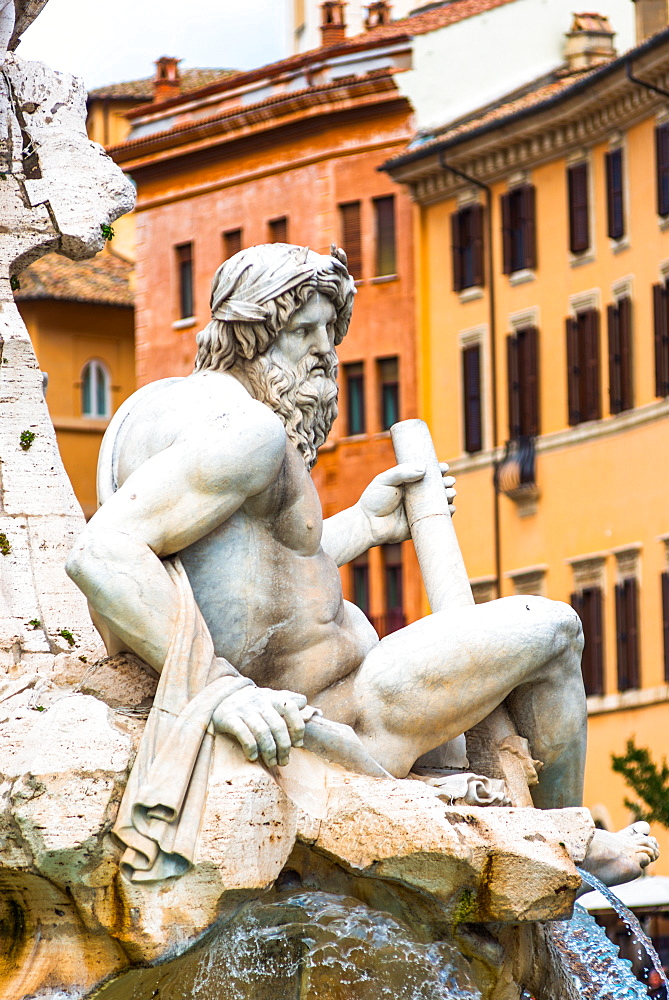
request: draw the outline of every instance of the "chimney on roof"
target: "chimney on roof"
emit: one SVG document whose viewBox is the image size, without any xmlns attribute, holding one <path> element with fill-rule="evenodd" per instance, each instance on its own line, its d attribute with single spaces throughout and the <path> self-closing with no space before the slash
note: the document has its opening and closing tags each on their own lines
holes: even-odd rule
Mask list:
<svg viewBox="0 0 669 1000">
<path fill-rule="evenodd" d="M 181 88 L 181 80 L 178 65 L 181 60 L 174 57 L 163 56 L 155 62 L 156 70 L 153 82 L 153 99 L 155 103 L 165 101 L 180 94 Z"/>
<path fill-rule="evenodd" d="M 574 14 L 571 30 L 566 34 L 567 40 L 564 53 L 569 72 L 577 72 L 590 69 L 609 61 L 617 55 L 613 43 L 615 34 L 606 16 L 595 13 Z"/>
<path fill-rule="evenodd" d="M 668 0 L 635 0 L 636 43 L 639 44 L 652 35 L 666 28 L 669 22 Z"/>
<path fill-rule="evenodd" d="M 341 0 L 326 0 L 321 5 L 321 45 L 324 47 L 334 45 L 344 41 L 346 36 L 346 25 L 344 19 L 344 10 L 346 3 Z"/>
<path fill-rule="evenodd" d="M 389 24 L 391 20 L 391 4 L 386 0 L 377 0 L 368 4 L 367 9 L 367 15 L 365 21 L 365 28 L 368 30 L 381 26 Z"/>
</svg>

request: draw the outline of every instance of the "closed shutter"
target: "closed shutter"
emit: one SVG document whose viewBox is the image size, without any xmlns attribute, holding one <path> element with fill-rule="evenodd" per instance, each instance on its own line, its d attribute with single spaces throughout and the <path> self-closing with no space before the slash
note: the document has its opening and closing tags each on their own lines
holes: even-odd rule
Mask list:
<svg viewBox="0 0 669 1000">
<path fill-rule="evenodd" d="M 481 382 L 481 349 L 479 345 L 474 345 L 463 350 L 462 354 L 465 438 L 465 450 L 470 453 L 479 452 L 482 448 L 482 405 Z"/>
<path fill-rule="evenodd" d="M 471 230 L 473 265 L 473 282 L 474 286 L 482 287 L 485 283 L 484 272 L 484 242 L 483 235 L 484 209 L 482 205 L 476 205 L 471 207 Z"/>
<path fill-rule="evenodd" d="M 669 125 L 663 125 L 656 128 L 656 157 L 657 179 L 657 210 L 659 215 L 664 216 L 669 215 Z"/>
<path fill-rule="evenodd" d="M 274 243 L 288 243 L 288 219 L 285 215 L 272 220 L 269 223 L 269 242 Z"/>
<path fill-rule="evenodd" d="M 580 389 L 580 382 L 581 376 L 579 360 L 579 348 L 578 323 L 574 317 L 567 317 L 566 324 L 567 365 L 568 399 L 568 424 L 573 426 L 581 422 Z"/>
<path fill-rule="evenodd" d="M 585 689 L 588 696 L 604 694 L 603 650 L 602 593 L 600 587 L 590 587 L 584 589 L 581 595 L 581 609 L 580 614 L 583 625 L 585 644 L 582 661 L 582 670 Z"/>
<path fill-rule="evenodd" d="M 526 185 L 521 189 L 520 200 L 520 207 L 522 234 L 523 256 L 522 268 L 534 269 L 537 265 L 536 236 L 536 194 L 534 185 Z"/>
<path fill-rule="evenodd" d="M 339 205 L 340 218 L 341 246 L 346 254 L 348 271 L 354 279 L 358 280 L 362 278 L 362 253 L 361 230 L 361 208 L 360 200 Z"/>
<path fill-rule="evenodd" d="M 587 250 L 590 244 L 589 235 L 588 200 L 588 164 L 582 163 L 568 169 L 567 173 L 568 179 L 570 249 L 574 254 Z"/>
<path fill-rule="evenodd" d="M 631 409 L 634 405 L 633 370 L 633 354 L 632 301 L 629 296 L 623 296 L 618 303 L 619 338 L 620 358 L 620 384 L 621 410 Z"/>
<path fill-rule="evenodd" d="M 452 259 L 453 291 L 461 291 L 463 287 L 462 276 L 462 265 L 461 212 L 456 212 L 451 215 L 451 237 Z"/>
<path fill-rule="evenodd" d="M 639 659 L 638 612 L 638 588 L 636 578 L 629 578 L 616 585 L 615 591 L 616 601 L 616 617 L 618 662 L 617 666 L 618 678 L 618 689 L 622 691 L 638 688 L 640 680 Z"/>
<path fill-rule="evenodd" d="M 532 326 L 517 330 L 518 350 L 518 368 L 520 387 L 520 434 L 528 436 L 537 436 L 540 432 L 539 407 L 539 355 L 538 332 L 536 327 Z"/>
<path fill-rule="evenodd" d="M 623 409 L 622 400 L 620 331 L 620 318 L 619 309 L 616 304 L 609 304 L 607 309 L 608 344 L 609 356 L 609 380 L 610 412 L 614 414 L 619 413 Z"/>
<path fill-rule="evenodd" d="M 665 397 L 669 395 L 669 338 L 667 300 L 667 290 L 665 284 L 657 284 L 653 286 L 654 316 L 655 368 L 655 395 L 659 397 Z"/>
<path fill-rule="evenodd" d="M 583 404 L 582 402 L 583 419 L 588 420 L 601 419 L 600 380 L 599 316 L 598 310 L 589 309 L 579 316 L 581 337 L 582 337 L 584 362 L 582 376 Z"/>
<path fill-rule="evenodd" d="M 514 270 L 513 253 L 513 236 L 511 226 L 512 222 L 511 215 L 511 193 L 507 193 L 501 196 L 502 226 L 503 260 L 503 273 L 510 274 Z"/>
<path fill-rule="evenodd" d="M 520 385 L 518 340 L 515 335 L 507 335 L 507 368 L 508 390 L 508 407 L 509 439 L 516 440 L 521 434 Z"/>
<path fill-rule="evenodd" d="M 396 273 L 396 245 L 395 222 L 395 200 L 394 195 L 374 199 L 376 239 L 376 276 L 392 275 Z"/>
<path fill-rule="evenodd" d="M 606 154 L 605 160 L 606 168 L 608 236 L 613 239 L 620 239 L 624 234 L 625 227 L 624 216 L 623 183 L 623 168 L 622 149 L 618 149 Z"/>
<path fill-rule="evenodd" d="M 225 231 L 223 235 L 224 251 L 224 259 L 227 260 L 242 249 L 242 242 L 243 236 L 241 228 Z"/>
<path fill-rule="evenodd" d="M 662 608 L 663 643 L 664 663 L 664 678 L 666 683 L 669 683 L 669 572 L 665 571 L 661 576 Z"/>
</svg>

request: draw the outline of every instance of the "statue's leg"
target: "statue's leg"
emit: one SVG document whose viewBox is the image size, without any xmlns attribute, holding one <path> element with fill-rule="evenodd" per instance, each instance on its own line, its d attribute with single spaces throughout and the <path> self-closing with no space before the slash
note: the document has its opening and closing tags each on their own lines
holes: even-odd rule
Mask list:
<svg viewBox="0 0 669 1000">
<path fill-rule="evenodd" d="M 586 731 L 586 707 L 580 668 L 582 633 L 579 619 L 568 605 L 535 597 L 511 597 L 486 604 L 443 611 L 423 619 L 387 637 L 371 650 L 352 679 L 349 692 L 339 691 L 353 711 L 349 717 L 372 755 L 393 774 L 405 776 L 418 756 L 475 726 L 506 698 L 520 734 L 528 738 L 533 756 L 544 763 L 534 802 L 544 808 L 581 803 Z M 336 717 L 335 698 L 326 693 L 316 701 L 332 717 Z"/>
</svg>

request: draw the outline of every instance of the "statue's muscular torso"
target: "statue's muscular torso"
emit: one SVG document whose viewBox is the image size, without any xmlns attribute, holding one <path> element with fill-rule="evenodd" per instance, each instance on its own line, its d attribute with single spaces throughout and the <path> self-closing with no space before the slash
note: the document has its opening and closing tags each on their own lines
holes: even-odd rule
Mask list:
<svg viewBox="0 0 669 1000">
<path fill-rule="evenodd" d="M 221 490 L 221 519 L 202 536 L 179 553 L 214 642 L 216 652 L 259 685 L 302 692 L 310 699 L 355 669 L 378 639 L 363 613 L 343 600 L 339 572 L 333 560 L 322 548 L 322 516 L 320 500 L 301 456 L 287 439 L 280 419 L 266 407 L 250 399 L 245 389 L 232 376 L 210 373 L 170 383 L 139 401 L 124 422 L 118 450 L 118 486 L 143 463 L 178 440 L 195 434 L 205 441 L 213 421 L 224 421 L 229 412 L 237 424 L 242 416 L 272 443 L 269 464 L 274 463 L 268 486 L 246 498 L 234 512 L 228 513 L 225 488 Z M 200 477 L 209 473 L 195 462 L 184 488 L 197 494 Z M 236 455 L 243 465 L 246 456 Z"/>
</svg>

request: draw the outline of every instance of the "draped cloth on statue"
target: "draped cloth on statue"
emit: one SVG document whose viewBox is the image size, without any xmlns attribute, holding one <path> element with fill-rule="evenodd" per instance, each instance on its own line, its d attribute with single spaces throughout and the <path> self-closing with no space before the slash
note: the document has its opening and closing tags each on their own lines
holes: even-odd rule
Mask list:
<svg viewBox="0 0 669 1000">
<path fill-rule="evenodd" d="M 193 864 L 205 804 L 214 737 L 212 714 L 223 699 L 242 687 L 252 684 L 252 680 L 231 673 L 232 668 L 223 660 L 216 659 L 210 633 L 198 607 L 181 561 L 177 557 L 164 563 L 178 596 L 178 616 L 154 700 L 112 833 L 125 849 L 121 862 L 121 872 L 132 882 L 152 882 L 184 874 Z"/>
</svg>

